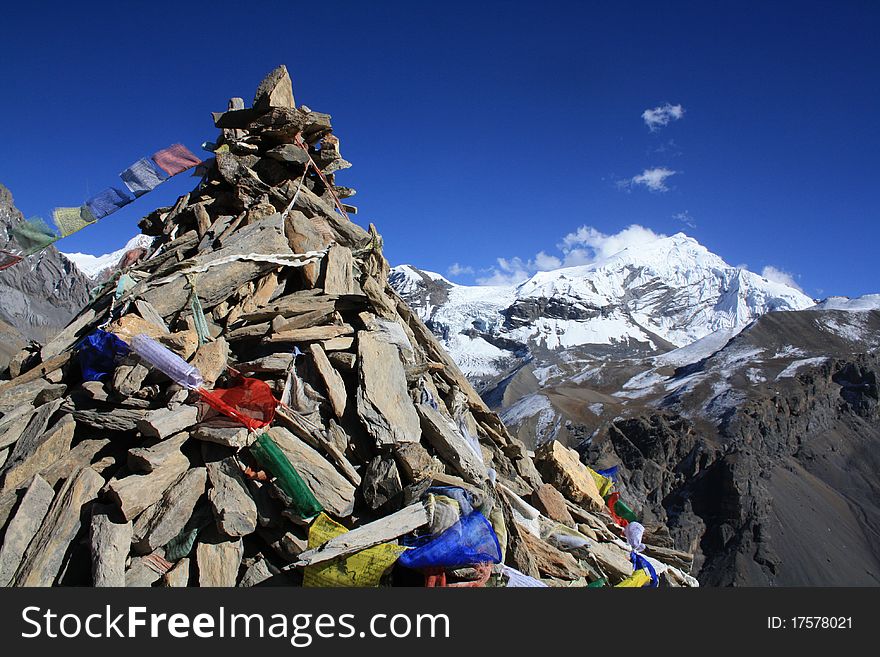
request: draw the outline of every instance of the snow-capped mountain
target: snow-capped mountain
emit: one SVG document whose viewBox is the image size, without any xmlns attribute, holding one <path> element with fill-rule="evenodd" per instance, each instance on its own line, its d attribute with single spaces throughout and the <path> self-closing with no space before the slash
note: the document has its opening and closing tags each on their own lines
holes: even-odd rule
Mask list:
<svg viewBox="0 0 880 657">
<path fill-rule="evenodd" d="M 98 256 L 82 253 L 61 253 L 70 261 L 88 278 L 93 281 L 101 279 L 107 271 L 115 268 L 126 253 L 132 249 L 149 247 L 154 238 L 138 233 L 121 248 L 109 253 Z"/>
<path fill-rule="evenodd" d="M 732 335 L 766 312 L 799 310 L 814 306 L 814 301 L 796 289 L 730 265 L 691 238 L 681 233 L 625 249 L 603 260 L 591 264 L 540 272 L 517 286 L 465 286 L 452 283 L 438 274 L 421 271 L 410 265 L 394 267 L 389 282 L 431 328 L 470 379 L 486 379 L 507 372 L 529 357 L 548 352 L 558 352 L 576 347 L 593 346 L 593 351 L 621 355 L 641 355 L 664 352 L 687 345 L 720 330 Z"/>
</svg>

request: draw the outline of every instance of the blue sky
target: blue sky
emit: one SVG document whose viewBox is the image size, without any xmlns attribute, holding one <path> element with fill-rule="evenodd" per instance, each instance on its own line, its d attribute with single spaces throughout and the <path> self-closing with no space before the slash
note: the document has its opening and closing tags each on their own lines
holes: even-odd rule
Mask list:
<svg viewBox="0 0 880 657">
<path fill-rule="evenodd" d="M 178 140 L 194 150 L 217 135 L 209 116 L 237 94 L 250 101 L 258 81 L 279 62 L 289 65 L 297 102 L 331 114 L 344 154 L 355 166 L 338 175 L 337 182 L 357 188 L 358 223 L 375 222 L 383 236 L 391 263 L 410 262 L 465 283 L 525 273 L 566 258 L 557 246 L 583 225 L 594 229 L 580 248 L 601 250 L 611 237 L 634 223 L 656 233 L 686 232 L 732 264 L 787 272 L 811 296 L 880 292 L 877 160 L 880 149 L 880 5 L 874 2 L 403 2 L 155 2 L 20 3 L 4 9 L 4 39 L 0 44 L 2 79 L 0 177 L 26 216 L 49 216 L 53 206 L 78 205 L 93 193 L 118 182 L 117 174 L 137 159 Z M 191 188 L 195 180 L 182 174 L 113 216 L 57 244 L 61 250 L 103 253 L 124 245 L 142 215 Z M 651 131 L 642 114 L 666 105 L 682 107 L 681 117 Z"/>
</svg>

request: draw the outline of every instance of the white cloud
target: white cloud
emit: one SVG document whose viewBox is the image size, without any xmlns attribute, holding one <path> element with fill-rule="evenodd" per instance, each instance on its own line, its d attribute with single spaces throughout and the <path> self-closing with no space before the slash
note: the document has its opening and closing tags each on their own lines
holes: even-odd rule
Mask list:
<svg viewBox="0 0 880 657">
<path fill-rule="evenodd" d="M 457 276 L 467 274 L 474 274 L 474 269 L 470 266 L 464 266 L 457 262 L 454 262 L 447 270 L 448 274 L 453 276 Z"/>
<path fill-rule="evenodd" d="M 541 251 L 535 256 L 534 263 L 535 268 L 539 271 L 547 271 L 559 268 L 563 264 L 559 257 L 547 254 L 543 251 Z"/>
<path fill-rule="evenodd" d="M 585 225 L 566 235 L 557 246 L 560 252 L 559 256 L 540 251 L 532 259 L 524 260 L 518 257 L 497 259 L 497 265 L 482 272 L 486 275 L 477 277 L 476 282 L 481 285 L 516 285 L 527 279 L 539 271 L 545 271 L 564 267 L 590 264 L 608 257 L 626 248 L 654 241 L 666 237 L 647 228 L 634 224 L 614 234 L 605 234 L 592 227 Z"/>
<path fill-rule="evenodd" d="M 667 192 L 668 188 L 665 183 L 666 179 L 679 172 L 663 167 L 655 167 L 650 169 L 645 169 L 642 173 L 635 176 L 628 180 L 619 181 L 617 186 L 623 189 L 628 189 L 637 185 L 641 185 L 653 192 Z"/>
<path fill-rule="evenodd" d="M 652 109 L 646 109 L 641 116 L 645 123 L 652 132 L 668 125 L 670 122 L 679 120 L 683 117 L 684 111 L 683 106 L 679 104 L 673 105 L 666 103 Z"/>
<path fill-rule="evenodd" d="M 530 277 L 534 272 L 534 262 L 524 262 L 518 256 L 511 259 L 501 258 L 496 258 L 497 266 L 487 269 L 487 275 L 476 278 L 476 282 L 480 285 L 515 285 L 522 282 Z"/>
<path fill-rule="evenodd" d="M 677 220 L 691 228 L 697 228 L 696 223 L 692 217 L 686 209 L 685 211 L 674 214 L 672 218 Z"/>
<path fill-rule="evenodd" d="M 763 268 L 761 272 L 761 276 L 772 282 L 784 284 L 803 292 L 803 290 L 796 281 L 794 275 L 781 269 L 768 265 Z"/>
<path fill-rule="evenodd" d="M 626 248 L 652 242 L 667 236 L 657 233 L 650 229 L 639 225 L 633 224 L 615 234 L 605 234 L 590 226 L 582 226 L 575 231 L 566 235 L 558 246 L 565 255 L 565 266 L 573 266 L 583 264 L 589 264 L 604 259 L 621 251 Z"/>
</svg>

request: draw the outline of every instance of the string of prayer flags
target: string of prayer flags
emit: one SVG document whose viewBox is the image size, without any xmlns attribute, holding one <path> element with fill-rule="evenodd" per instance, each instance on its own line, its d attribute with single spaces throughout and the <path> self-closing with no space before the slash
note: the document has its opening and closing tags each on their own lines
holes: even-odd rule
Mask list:
<svg viewBox="0 0 880 657">
<path fill-rule="evenodd" d="M 150 191 L 156 187 L 169 177 L 167 173 L 158 167 L 151 159 L 145 158 L 141 158 L 127 169 L 120 173 L 120 177 L 128 189 L 136 198 Z"/>
<path fill-rule="evenodd" d="M 56 208 L 53 212 L 53 218 L 62 238 L 72 234 L 80 230 L 90 224 L 95 222 L 96 219 L 86 205 L 80 207 L 62 207 Z"/>
<path fill-rule="evenodd" d="M 39 251 L 57 241 L 58 237 L 52 228 L 43 220 L 39 218 L 33 218 L 15 226 L 11 232 L 22 251 L 23 255 L 31 255 Z"/>
<path fill-rule="evenodd" d="M 181 144 L 177 143 L 170 146 L 155 153 L 152 157 L 155 164 L 169 176 L 174 176 L 201 163 L 201 160 L 185 147 Z"/>
<path fill-rule="evenodd" d="M 85 205 L 97 221 L 120 209 L 134 200 L 132 196 L 125 190 L 114 187 L 109 187 L 86 201 Z"/>
</svg>

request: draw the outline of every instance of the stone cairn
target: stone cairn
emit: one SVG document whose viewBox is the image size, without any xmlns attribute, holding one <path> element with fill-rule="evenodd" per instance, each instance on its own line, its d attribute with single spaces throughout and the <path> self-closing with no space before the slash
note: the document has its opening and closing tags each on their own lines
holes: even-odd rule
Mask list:
<svg viewBox="0 0 880 657">
<path fill-rule="evenodd" d="M 503 554 L 503 564 L 463 567 L 445 573 L 451 582 L 507 586 L 513 569 L 552 586 L 584 586 L 602 579 L 612 585 L 633 574 L 629 547 L 577 453 L 553 442 L 533 457 L 488 408 L 422 322 L 387 284 L 388 267 L 376 228 L 363 229 L 347 217 L 357 209 L 341 203 L 355 191 L 335 184 L 335 172 L 347 168 L 328 115 L 295 106 L 290 77 L 282 65 L 261 82 L 251 109 L 238 97 L 213 118 L 221 133 L 197 189 L 140 221 L 144 233 L 155 238 L 150 249 L 126 259 L 112 282 L 51 342 L 16 355 L 0 388 L 0 586 L 250 586 L 262 583 L 301 585 L 309 568 L 343 563 L 356 572 L 359 557 L 376 546 L 398 546 L 408 536 L 437 533 L 454 522 L 461 508 L 428 488 L 459 491 L 489 519 Z M 244 377 L 265 382 L 279 403 L 270 425 L 256 431 L 211 407 L 200 393 L 171 379 L 131 351 L 98 380 L 84 381 L 80 359 L 83 338 L 101 329 L 128 342 L 144 335 L 193 365 L 207 391 L 233 388 Z M 647 528 L 645 554 L 654 559 L 661 585 L 690 586 L 690 556 L 672 549 L 661 528 Z M 295 470 L 309 503 L 298 500 L 255 449 L 263 433 Z M 422 573 L 385 563 L 371 584 L 422 585 Z M 335 521 L 331 536 L 309 535 L 318 509 Z"/>
</svg>

